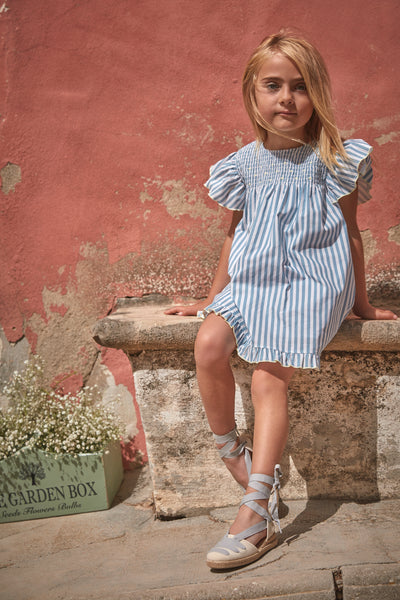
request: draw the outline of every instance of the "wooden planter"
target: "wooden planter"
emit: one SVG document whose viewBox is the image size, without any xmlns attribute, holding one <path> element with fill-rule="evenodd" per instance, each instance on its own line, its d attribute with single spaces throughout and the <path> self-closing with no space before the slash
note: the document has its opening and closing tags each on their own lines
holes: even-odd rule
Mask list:
<svg viewBox="0 0 400 600">
<path fill-rule="evenodd" d="M 49 517 L 108 509 L 122 482 L 123 474 L 121 451 L 119 441 L 111 444 L 101 453 L 74 455 L 62 455 L 57 457 L 39 450 L 22 449 L 15 455 L 0 461 L 0 523 Z"/>
</svg>

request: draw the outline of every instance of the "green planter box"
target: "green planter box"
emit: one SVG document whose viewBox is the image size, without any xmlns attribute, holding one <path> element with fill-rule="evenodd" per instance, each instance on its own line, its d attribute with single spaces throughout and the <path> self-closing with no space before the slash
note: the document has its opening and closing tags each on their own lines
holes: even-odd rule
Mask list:
<svg viewBox="0 0 400 600">
<path fill-rule="evenodd" d="M 67 455 L 57 457 L 39 450 L 22 449 L 15 455 L 0 461 L 0 523 L 41 518 L 101 510 L 109 508 L 122 482 L 123 474 L 121 451 L 119 442 L 115 442 L 107 447 L 103 453 L 83 454 L 77 456 Z"/>
</svg>

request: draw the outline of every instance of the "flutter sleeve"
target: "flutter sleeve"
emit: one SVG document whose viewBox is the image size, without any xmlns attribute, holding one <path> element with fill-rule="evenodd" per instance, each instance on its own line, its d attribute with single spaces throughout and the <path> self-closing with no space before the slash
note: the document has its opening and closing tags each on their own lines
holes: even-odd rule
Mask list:
<svg viewBox="0 0 400 600">
<path fill-rule="evenodd" d="M 219 204 L 231 210 L 243 210 L 245 205 L 245 185 L 238 168 L 237 161 L 236 151 L 218 162 L 210 168 L 210 177 L 204 186 L 209 189 L 209 196 Z"/>
<path fill-rule="evenodd" d="M 357 140 L 348 140 L 344 142 L 344 147 L 349 158 L 347 161 L 341 157 L 338 157 L 339 165 L 334 167 L 334 172 L 329 171 L 327 178 L 327 193 L 330 200 L 334 203 L 343 197 L 354 191 L 358 185 L 358 199 L 359 203 L 364 203 L 370 199 L 370 190 L 373 176 L 371 158 L 372 147 L 364 141 L 355 139 Z"/>
</svg>

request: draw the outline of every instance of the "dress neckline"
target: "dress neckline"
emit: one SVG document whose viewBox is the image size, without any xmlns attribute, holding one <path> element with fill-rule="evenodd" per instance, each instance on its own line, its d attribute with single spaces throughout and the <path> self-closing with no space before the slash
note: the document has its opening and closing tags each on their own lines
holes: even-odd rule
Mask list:
<svg viewBox="0 0 400 600">
<path fill-rule="evenodd" d="M 272 150 L 267 149 L 262 143 L 262 148 L 261 152 L 264 152 L 264 155 L 267 159 L 275 161 L 287 161 L 295 163 L 301 163 L 309 159 L 310 156 L 315 153 L 315 149 L 309 144 L 305 144 L 301 146 L 297 146 L 292 148 Z"/>
<path fill-rule="evenodd" d="M 310 145 L 308 144 L 301 145 L 289 148 L 281 149 L 269 149 L 264 146 L 264 144 L 262 144 L 262 148 L 267 152 L 272 154 L 287 153 L 294 153 L 297 151 L 302 150 L 306 148 L 310 148 Z"/>
</svg>

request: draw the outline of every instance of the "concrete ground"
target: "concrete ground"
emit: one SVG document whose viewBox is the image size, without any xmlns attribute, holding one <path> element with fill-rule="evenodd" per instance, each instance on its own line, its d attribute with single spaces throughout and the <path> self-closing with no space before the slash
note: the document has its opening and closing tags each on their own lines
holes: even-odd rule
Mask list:
<svg viewBox="0 0 400 600">
<path fill-rule="evenodd" d="M 172 521 L 155 521 L 151 505 L 151 488 L 147 468 L 128 474 L 112 508 L 107 511 L 5 524 L 0 525 L 0 600 L 249 600 L 253 599 L 306 600 L 400 600 L 400 500 L 390 500 L 364 505 L 348 502 L 320 500 L 316 501 L 292 501 L 281 505 L 283 531 L 280 545 L 255 563 L 237 571 L 211 572 L 205 563 L 205 553 L 224 534 L 235 515 L 236 508 L 216 509 L 205 515 Z"/>
</svg>

